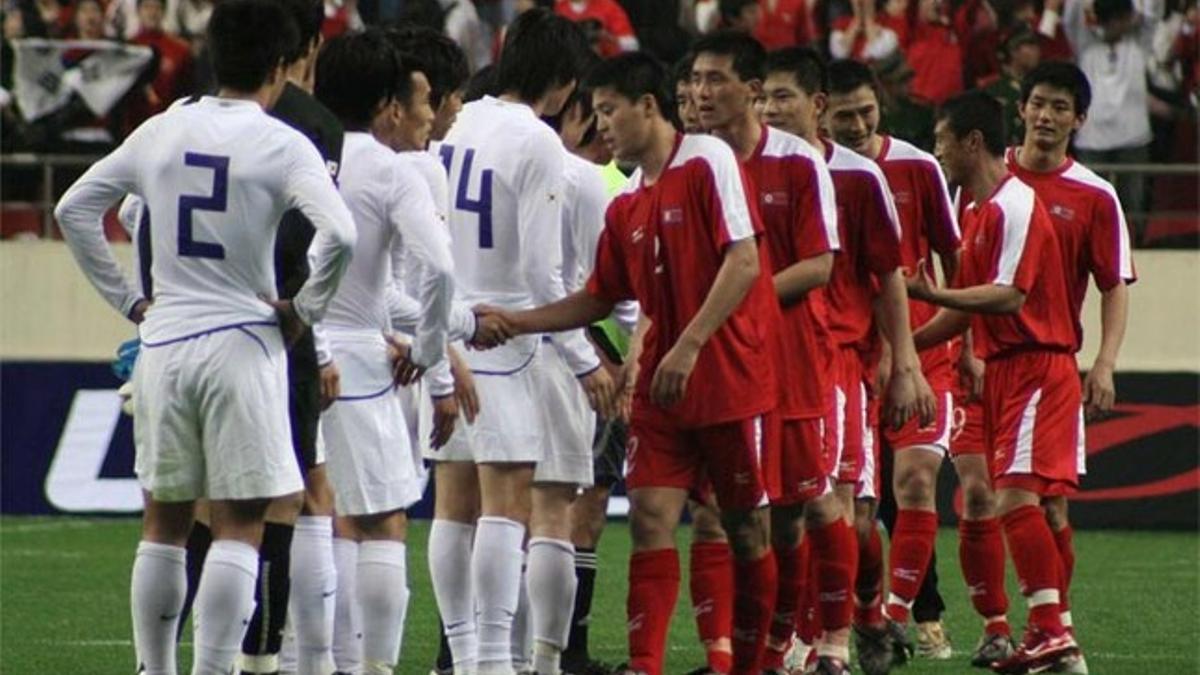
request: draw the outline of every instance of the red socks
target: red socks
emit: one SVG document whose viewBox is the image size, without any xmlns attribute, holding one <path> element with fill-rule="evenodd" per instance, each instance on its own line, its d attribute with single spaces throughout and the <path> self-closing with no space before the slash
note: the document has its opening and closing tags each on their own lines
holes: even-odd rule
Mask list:
<svg viewBox="0 0 1200 675">
<path fill-rule="evenodd" d="M 1010 635 L 1011 631 L 1006 618 L 1008 601 L 1004 586 L 1005 574 L 1005 552 L 999 520 L 995 518 L 981 520 L 959 520 L 959 549 L 960 563 L 971 600 L 977 612 L 987 621 L 986 632 L 990 635 Z"/>
<path fill-rule="evenodd" d="M 1059 595 L 1062 567 L 1053 535 L 1040 507 L 1029 505 L 1015 509 L 1002 517 L 1003 528 L 1009 551 L 1014 563 L 1023 593 L 1030 605 L 1029 623 L 1046 632 L 1057 635 L 1063 632 L 1059 606 Z"/>
<path fill-rule="evenodd" d="M 806 576 L 801 565 L 800 547 L 789 550 L 783 550 L 776 548 L 774 552 L 778 571 L 778 589 L 768 637 L 761 665 L 761 670 L 771 670 L 782 669 L 785 655 L 795 628 Z"/>
<path fill-rule="evenodd" d="M 706 647 L 709 668 L 726 674 L 732 668 L 732 655 L 727 642 L 719 646 L 717 642 L 731 640 L 733 629 L 734 593 L 734 568 L 731 550 L 727 542 L 693 542 L 690 551 L 690 592 L 699 638 Z"/>
<path fill-rule="evenodd" d="M 849 627 L 852 613 L 851 588 L 852 572 L 851 561 L 846 554 L 856 536 L 845 521 L 839 518 L 830 524 L 807 531 L 812 543 L 813 556 L 816 562 L 816 584 L 818 588 L 818 602 L 822 628 L 827 631 L 833 631 Z"/>
<path fill-rule="evenodd" d="M 878 627 L 883 624 L 882 603 L 883 559 L 882 542 L 878 528 L 873 525 L 865 545 L 859 548 L 859 561 L 855 586 L 857 599 L 855 611 L 854 625 Z"/>
<path fill-rule="evenodd" d="M 629 588 L 627 600 L 628 636 L 631 669 L 653 675 L 662 675 L 667 633 L 677 598 L 680 575 L 678 552 L 672 548 L 634 553 L 630 559 L 629 578 Z"/>
<path fill-rule="evenodd" d="M 889 618 L 902 624 L 907 622 L 912 604 L 918 592 L 927 569 L 934 545 L 938 521 L 936 512 L 902 509 L 898 512 L 893 533 L 889 558 L 890 590 L 885 612 Z"/>
<path fill-rule="evenodd" d="M 815 562 L 812 553 L 811 537 L 806 537 L 802 540 L 799 550 L 799 564 L 802 575 L 802 595 L 797 613 L 796 629 L 797 637 L 805 644 L 812 645 L 820 635 L 820 627 L 817 615 L 817 591 Z"/>
<path fill-rule="evenodd" d="M 1056 545 L 1062 564 L 1062 583 L 1060 589 L 1060 608 L 1063 613 L 1069 611 L 1068 593 L 1072 578 L 1075 564 L 1075 553 L 1073 545 L 1073 530 L 1070 525 L 1053 533 Z"/>
<path fill-rule="evenodd" d="M 772 610 L 778 589 L 778 573 L 776 560 L 773 551 L 769 550 L 765 555 L 754 561 L 735 561 L 733 650 L 734 662 L 730 675 L 760 675 L 760 661 L 771 621 Z"/>
</svg>

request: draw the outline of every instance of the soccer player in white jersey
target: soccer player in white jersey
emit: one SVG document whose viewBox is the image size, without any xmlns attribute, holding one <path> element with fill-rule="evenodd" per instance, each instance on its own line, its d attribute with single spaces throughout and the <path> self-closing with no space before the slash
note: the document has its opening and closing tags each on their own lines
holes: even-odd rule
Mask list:
<svg viewBox="0 0 1200 675">
<path fill-rule="evenodd" d="M 416 286 L 423 310 L 410 356 L 414 366 L 422 371 L 443 359 L 453 285 L 449 240 L 425 181 L 391 150 L 392 136 L 406 127 L 405 118 L 414 110 L 412 74 L 382 32 L 372 30 L 331 40 L 317 62 L 316 97 L 338 116 L 347 130 L 339 189 L 353 215 L 359 237 L 354 259 L 322 325 L 342 375 L 342 394 L 322 419 L 338 515 L 351 518 L 359 542 L 355 594 L 362 613 L 362 674 L 391 673 L 398 660 L 408 598 L 405 544 L 407 507 L 419 500 L 420 492 L 406 422 L 393 391 L 391 355 L 384 333 L 390 326 L 387 295 L 393 280 L 392 255 L 400 246 L 420 260 L 423 273 Z"/>
<path fill-rule="evenodd" d="M 174 638 L 185 589 L 184 550 L 196 498 L 209 497 L 214 538 L 197 595 L 193 674 L 229 673 L 252 609 L 264 510 L 269 498 L 300 492 L 303 483 L 289 442 L 284 335 L 321 318 L 349 261 L 356 237 L 351 218 L 315 148 L 298 132 L 264 114 L 285 86 L 282 57 L 298 38 L 293 21 L 279 5 L 261 0 L 228 0 L 215 9 L 207 35 L 220 92 L 151 119 L 77 181 L 59 203 L 55 214 L 81 267 L 108 302 L 139 324 L 143 347 L 134 392 L 136 471 L 145 493 L 144 527 L 131 578 L 135 646 L 148 674 L 175 674 Z M 143 196 L 151 213 L 153 257 L 154 303 L 150 304 L 125 281 L 100 228 L 102 212 L 128 192 Z M 287 208 L 299 208 L 316 228 L 314 273 L 293 301 L 264 301 L 275 294 L 272 250 L 279 219 Z"/>
<path fill-rule="evenodd" d="M 575 86 L 579 61 L 588 46 L 576 26 L 545 11 L 523 13 L 508 33 L 498 69 L 499 97 L 485 97 L 464 107 L 437 152 L 448 168 L 452 203 L 450 222 L 460 298 L 469 304 L 484 303 L 515 309 L 530 307 L 565 296 L 562 274 L 562 209 L 564 153 L 560 140 L 538 117 L 557 114 Z M 611 379 L 601 370 L 593 349 L 580 331 L 554 337 L 553 345 L 542 345 L 540 336 L 523 336 L 496 350 L 465 355 L 475 375 L 481 406 L 479 417 L 441 451 L 437 471 L 438 505 L 428 547 L 434 587 L 457 671 L 477 668 L 480 674 L 512 672 L 510 642 L 519 593 L 526 526 L 530 518 L 534 465 L 545 457 L 543 426 L 535 399 L 537 392 L 531 367 L 540 348 L 555 349 L 595 402 L 610 399 Z M 556 492 L 538 489 L 537 500 L 564 499 L 565 488 Z M 564 580 L 573 577 L 573 559 L 567 554 Z M 541 576 L 536 554 L 531 562 L 530 578 Z M 534 520 L 531 531 L 535 539 L 546 524 Z M 572 598 L 561 588 L 563 594 L 568 613 Z"/>
</svg>

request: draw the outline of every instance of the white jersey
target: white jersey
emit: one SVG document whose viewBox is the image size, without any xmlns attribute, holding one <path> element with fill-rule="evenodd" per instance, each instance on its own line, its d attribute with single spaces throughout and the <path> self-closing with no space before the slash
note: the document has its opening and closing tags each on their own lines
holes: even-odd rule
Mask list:
<svg viewBox="0 0 1200 675">
<path fill-rule="evenodd" d="M 142 296 L 125 278 L 105 241 L 100 219 L 105 210 L 128 192 L 142 197 L 149 212 L 154 302 L 139 330 L 143 341 L 152 345 L 239 325 L 275 323 L 274 310 L 258 296 L 276 297 L 273 250 L 276 233 L 283 212 L 297 207 L 316 227 L 314 272 L 292 302 L 299 316 L 310 325 L 322 316 L 349 261 L 355 238 L 353 223 L 318 152 L 302 134 L 266 114 L 256 102 L 204 96 L 194 103 L 176 106 L 144 123 L 115 151 L 92 166 L 62 197 L 55 212 L 68 244 L 88 277 L 110 304 L 126 315 Z"/>
<path fill-rule="evenodd" d="M 526 309 L 551 303 L 565 296 L 562 256 L 565 151 L 557 135 L 525 105 L 489 97 L 467 104 L 436 151 L 448 169 L 451 206 L 449 218 L 461 300 L 470 306 L 485 303 L 511 309 Z M 506 373 L 525 367 L 531 360 L 539 342 L 536 336 L 523 336 L 488 352 L 470 352 L 466 356 L 476 372 Z M 582 374 L 599 366 L 598 358 L 580 330 L 551 336 L 573 373 Z"/>
<path fill-rule="evenodd" d="M 395 285 L 393 263 L 407 253 L 420 263 L 422 273 L 412 284 L 421 305 L 421 317 L 416 328 L 412 360 L 426 368 L 443 359 L 451 298 L 453 294 L 453 264 L 449 248 L 449 236 L 441 220 L 427 183 L 411 164 L 366 132 L 348 132 L 345 137 L 339 189 L 353 216 L 358 235 L 354 258 L 329 308 L 324 324 L 329 330 L 371 330 L 381 332 L 391 327 L 387 298 Z"/>
</svg>

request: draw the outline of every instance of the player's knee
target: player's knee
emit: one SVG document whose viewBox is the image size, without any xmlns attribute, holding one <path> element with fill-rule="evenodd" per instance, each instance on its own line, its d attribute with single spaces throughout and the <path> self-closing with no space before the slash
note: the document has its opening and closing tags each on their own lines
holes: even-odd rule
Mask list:
<svg viewBox="0 0 1200 675">
<path fill-rule="evenodd" d="M 631 534 L 635 547 L 641 550 L 648 550 L 673 547 L 674 543 L 673 535 L 675 524 L 660 511 L 634 508 L 630 513 L 630 522 Z"/>
<path fill-rule="evenodd" d="M 897 472 L 894 485 L 896 499 L 901 508 L 910 507 L 926 506 L 933 502 L 936 474 L 925 466 L 911 466 Z"/>
<path fill-rule="evenodd" d="M 1047 499 L 1043 504 L 1043 508 L 1048 523 L 1052 530 L 1059 531 L 1069 526 L 1067 500 L 1063 497 L 1053 497 Z"/>
<path fill-rule="evenodd" d="M 802 517 L 805 512 L 802 508 L 792 507 L 771 508 L 770 531 L 772 544 L 778 550 L 791 550 L 800 544 L 803 521 Z"/>
<path fill-rule="evenodd" d="M 805 517 L 809 527 L 814 529 L 826 526 L 843 516 L 841 502 L 834 494 L 828 494 L 810 501 L 806 506 Z"/>
<path fill-rule="evenodd" d="M 769 516 L 766 508 L 752 511 L 730 511 L 722 513 L 722 521 L 735 559 L 744 560 L 754 560 L 765 554 L 770 546 L 770 533 Z"/>
<path fill-rule="evenodd" d="M 708 542 L 723 542 L 727 540 L 727 534 L 722 524 L 719 512 L 715 509 L 707 506 L 701 506 L 691 508 L 693 535 L 694 540 Z"/>
<path fill-rule="evenodd" d="M 996 506 L 995 496 L 988 484 L 983 481 L 964 481 L 962 486 L 965 517 L 972 520 L 979 520 L 989 518 L 994 515 Z"/>
<path fill-rule="evenodd" d="M 287 524 L 292 524 L 300 514 L 305 502 L 305 493 L 301 492 L 273 498 L 267 508 L 265 519 L 269 522 Z"/>
</svg>

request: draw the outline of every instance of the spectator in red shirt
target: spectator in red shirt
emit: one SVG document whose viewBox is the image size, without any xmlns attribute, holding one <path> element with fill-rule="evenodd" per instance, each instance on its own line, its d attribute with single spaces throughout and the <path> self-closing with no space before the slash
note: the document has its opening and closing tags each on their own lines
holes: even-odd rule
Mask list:
<svg viewBox="0 0 1200 675">
<path fill-rule="evenodd" d="M 829 38 L 829 52 L 834 59 L 850 59 L 866 62 L 882 61 L 895 54 L 900 45 L 900 37 L 896 32 L 882 23 L 877 17 L 875 0 L 851 0 L 852 15 L 834 19 Z"/>
<path fill-rule="evenodd" d="M 910 38 L 904 48 L 907 58 L 915 73 L 911 86 L 912 96 L 939 105 L 963 90 L 963 50 L 943 10 L 943 0 L 918 0 L 916 5 L 909 7 L 910 25 Z"/>
<path fill-rule="evenodd" d="M 140 31 L 131 39 L 132 43 L 152 47 L 158 59 L 157 73 L 150 84 L 145 87 L 143 96 L 132 104 L 130 124 L 131 128 L 153 115 L 166 109 L 171 102 L 187 93 L 191 77 L 192 58 L 190 48 L 186 41 L 164 31 L 165 5 L 164 0 L 138 0 L 137 11 Z"/>
<path fill-rule="evenodd" d="M 759 0 L 761 18 L 753 34 L 768 51 L 807 44 L 815 34 L 815 30 L 811 24 L 807 0 Z"/>
<path fill-rule="evenodd" d="M 638 41 L 626 12 L 616 0 L 557 0 L 555 7 L 556 13 L 578 23 L 598 25 L 598 31 L 591 43 L 601 56 L 608 58 L 623 52 L 637 50 L 639 46 Z"/>
</svg>

